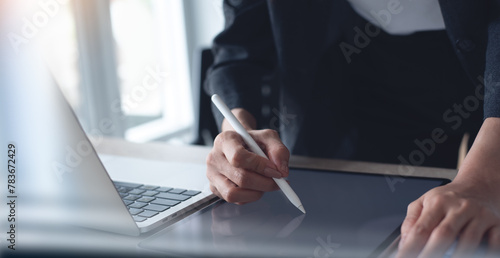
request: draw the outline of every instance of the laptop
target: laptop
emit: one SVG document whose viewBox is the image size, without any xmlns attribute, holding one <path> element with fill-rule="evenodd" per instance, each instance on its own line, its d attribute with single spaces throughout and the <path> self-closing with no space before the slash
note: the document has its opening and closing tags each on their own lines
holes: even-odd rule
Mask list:
<svg viewBox="0 0 500 258">
<path fill-rule="evenodd" d="M 44 69 L 27 69 L 26 64 L 13 61 L 9 65 L 9 71 L 3 69 L 2 84 L 0 91 L 2 130 L 0 142 L 3 146 L 15 146 L 16 172 L 15 195 L 23 212 L 18 215 L 23 224 L 34 223 L 49 225 L 70 224 L 123 234 L 136 236 L 162 226 L 168 225 L 209 204 L 219 199 L 208 188 L 208 181 L 205 174 L 206 169 L 203 163 L 196 164 L 176 162 L 166 162 L 117 156 L 98 156 L 88 137 L 94 137 L 94 143 L 99 144 L 103 133 L 97 128 L 95 135 L 87 136 L 63 94 Z"/>
</svg>

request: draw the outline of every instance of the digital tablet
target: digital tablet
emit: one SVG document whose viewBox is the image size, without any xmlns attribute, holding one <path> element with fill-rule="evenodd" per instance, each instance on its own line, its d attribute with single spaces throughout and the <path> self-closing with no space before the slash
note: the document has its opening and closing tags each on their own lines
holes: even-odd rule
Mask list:
<svg viewBox="0 0 500 258">
<path fill-rule="evenodd" d="M 139 244 L 141 248 L 166 255 L 194 257 L 370 257 L 377 257 L 399 236 L 400 226 L 405 217 L 407 205 L 432 188 L 449 183 L 448 179 L 413 177 L 404 177 L 362 173 L 291 168 L 288 180 L 302 202 L 307 213 L 303 214 L 289 202 L 281 191 L 265 193 L 259 201 L 243 205 L 237 205 L 220 201 L 190 216 L 146 239 Z"/>
</svg>

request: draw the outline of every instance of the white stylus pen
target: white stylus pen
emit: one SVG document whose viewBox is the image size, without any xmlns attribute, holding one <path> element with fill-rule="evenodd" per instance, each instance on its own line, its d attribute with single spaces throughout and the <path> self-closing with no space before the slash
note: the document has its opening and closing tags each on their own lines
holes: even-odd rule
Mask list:
<svg viewBox="0 0 500 258">
<path fill-rule="evenodd" d="M 223 115 L 228 121 L 238 134 L 242 137 L 245 142 L 249 147 L 251 151 L 267 159 L 269 158 L 266 155 L 254 140 L 248 133 L 238 120 L 223 101 L 216 93 L 211 97 L 212 101 Z M 306 213 L 304 208 L 299 198 L 287 182 L 282 178 L 273 178 L 273 179 L 283 192 L 293 205 L 295 205 L 298 209 L 304 213 Z"/>
</svg>

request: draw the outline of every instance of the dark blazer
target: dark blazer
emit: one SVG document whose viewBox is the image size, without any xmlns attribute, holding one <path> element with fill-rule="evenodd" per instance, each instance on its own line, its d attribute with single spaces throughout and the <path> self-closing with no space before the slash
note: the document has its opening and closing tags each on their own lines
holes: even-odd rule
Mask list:
<svg viewBox="0 0 500 258">
<path fill-rule="evenodd" d="M 304 85 L 310 85 L 315 81 L 325 55 L 336 55 L 339 63 L 330 64 L 342 71 L 342 63 L 346 62 L 339 46 L 344 40 L 354 38 L 353 27 L 359 26 L 359 20 L 346 0 L 233 0 L 224 2 L 224 11 L 226 19 L 225 30 L 214 39 L 213 46 L 215 61 L 209 72 L 206 82 L 206 89 L 209 94 L 216 93 L 222 96 L 230 108 L 243 107 L 255 115 L 260 113 L 260 85 L 263 77 L 276 70 L 280 75 L 282 88 L 281 95 L 281 106 L 286 108 L 286 113 L 295 115 L 294 119 L 286 126 L 281 126 L 282 139 L 289 148 L 294 148 L 297 138 L 305 121 L 303 116 L 314 101 L 311 97 L 311 92 L 304 89 Z M 459 59 L 471 82 L 471 88 L 485 82 L 484 110 L 484 117 L 500 117 L 500 0 L 439 0 L 448 36 Z M 214 112 L 220 125 L 222 118 L 218 112 Z M 351 53 L 351 57 L 355 59 L 356 53 Z M 347 41 L 351 46 L 355 43 Z M 332 45 L 335 52 L 331 53 Z"/>
</svg>

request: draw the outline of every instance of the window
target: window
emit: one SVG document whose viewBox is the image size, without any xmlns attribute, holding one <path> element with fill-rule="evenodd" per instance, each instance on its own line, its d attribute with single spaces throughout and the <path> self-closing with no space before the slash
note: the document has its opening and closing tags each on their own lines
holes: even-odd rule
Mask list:
<svg viewBox="0 0 500 258">
<path fill-rule="evenodd" d="M 193 121 L 189 71 L 188 66 L 182 1 L 149 0 L 145 1 L 129 0 L 112 0 L 110 4 L 112 27 L 117 56 L 117 65 L 120 88 L 122 110 L 126 116 L 125 137 L 130 140 L 137 141 L 147 141 L 164 138 L 189 129 Z"/>
<path fill-rule="evenodd" d="M 34 44 L 38 45 L 54 78 L 75 110 L 84 128 L 88 133 L 119 137 L 138 142 L 165 140 L 174 141 L 180 137 L 189 138 L 195 117 L 193 105 L 193 87 L 198 90 L 192 83 L 190 61 L 194 58 L 193 53 L 202 47 L 208 47 L 212 39 L 223 27 L 221 0 L 195 0 L 191 1 L 173 0 L 46 0 L 33 1 L 26 5 L 28 15 L 39 16 L 37 12 L 51 12 L 45 14 L 49 19 L 46 26 L 40 29 Z M 102 125 L 112 125 L 112 130 L 102 130 Z M 51 5 L 49 9 L 42 6 L 41 2 Z"/>
</svg>

